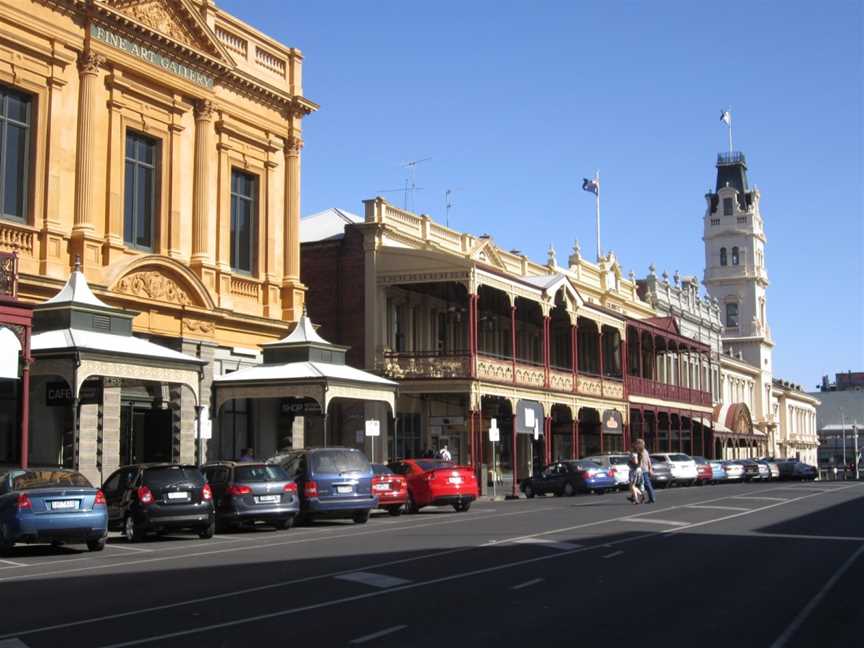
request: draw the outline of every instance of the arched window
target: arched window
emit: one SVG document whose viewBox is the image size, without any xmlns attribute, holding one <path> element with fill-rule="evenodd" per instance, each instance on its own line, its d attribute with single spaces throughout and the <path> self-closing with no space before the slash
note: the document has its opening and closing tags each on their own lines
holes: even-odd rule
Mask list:
<svg viewBox="0 0 864 648">
<path fill-rule="evenodd" d="M 726 266 L 727 264 L 727 252 L 725 247 L 721 247 L 720 252 L 720 265 L 722 266 Z"/>
<path fill-rule="evenodd" d="M 732 248 L 732 265 L 736 266 L 739 265 L 739 248 L 736 246 Z"/>
</svg>

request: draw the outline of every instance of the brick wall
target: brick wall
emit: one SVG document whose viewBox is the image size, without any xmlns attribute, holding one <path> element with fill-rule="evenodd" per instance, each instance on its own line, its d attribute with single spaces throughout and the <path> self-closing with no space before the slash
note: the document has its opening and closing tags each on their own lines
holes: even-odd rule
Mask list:
<svg viewBox="0 0 864 648">
<path fill-rule="evenodd" d="M 301 280 L 308 288 L 306 300 L 309 315 L 314 323 L 321 325 L 318 331 L 325 339 L 337 344 L 351 347 L 347 355 L 347 364 L 360 368 L 364 368 L 364 338 L 365 334 L 364 315 L 364 263 L 363 236 L 360 231 L 350 225 L 345 228 L 345 236 L 341 239 L 301 244 Z"/>
</svg>

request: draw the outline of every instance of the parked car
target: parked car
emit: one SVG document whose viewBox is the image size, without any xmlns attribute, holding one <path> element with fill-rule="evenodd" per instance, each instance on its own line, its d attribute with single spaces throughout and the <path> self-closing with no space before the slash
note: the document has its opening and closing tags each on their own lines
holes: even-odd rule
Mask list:
<svg viewBox="0 0 864 648">
<path fill-rule="evenodd" d="M 605 454 L 586 457 L 585 460 L 592 461 L 606 469 L 609 475 L 614 477 L 618 487 L 623 489 L 629 487 L 629 476 L 630 472 L 629 463 L 629 455 L 617 453 L 619 454 Z"/>
<path fill-rule="evenodd" d="M 476 477 L 471 467 L 459 466 L 450 461 L 438 459 L 409 459 L 391 463 L 387 466 L 395 473 L 406 478 L 408 490 L 408 498 L 405 504 L 405 512 L 414 513 L 427 506 L 451 505 L 458 513 L 468 511 L 472 503 L 480 495 Z"/>
<path fill-rule="evenodd" d="M 391 516 L 397 516 L 401 514 L 404 506 L 408 499 L 408 490 L 407 481 L 404 476 L 395 474 L 390 468 L 382 464 L 373 464 L 372 492 L 379 498 L 379 508 L 386 510 Z"/>
<path fill-rule="evenodd" d="M 670 469 L 673 483 L 687 485 L 693 485 L 697 479 L 697 471 L 695 461 L 687 455 L 682 453 L 659 453 L 650 455 L 653 462 L 659 461 L 668 464 Z"/>
<path fill-rule="evenodd" d="M 712 481 L 716 484 L 727 480 L 727 475 L 726 471 L 724 467 L 723 461 L 714 459 L 709 461 L 712 471 Z"/>
<path fill-rule="evenodd" d="M 760 478 L 764 481 L 769 481 L 772 477 L 771 470 L 767 461 L 758 459 L 754 460 L 758 467 L 759 471 Z"/>
<path fill-rule="evenodd" d="M 216 515 L 216 525 L 219 530 L 237 528 L 245 524 L 251 525 L 261 521 L 278 529 L 287 529 L 291 527 L 299 510 L 299 500 L 296 483 L 290 479 L 286 471 L 281 466 L 262 463 L 219 462 L 206 465 L 203 470 L 212 491 Z"/>
<path fill-rule="evenodd" d="M 745 470 L 743 465 L 738 460 L 726 460 L 721 463 L 726 473 L 726 480 L 730 482 L 737 481 L 744 481 Z"/>
<path fill-rule="evenodd" d="M 697 473 L 697 484 L 702 485 L 709 484 L 714 482 L 713 475 L 713 470 L 708 460 L 703 457 L 696 456 L 692 458 L 696 465 Z"/>
<path fill-rule="evenodd" d="M 106 503 L 103 492 L 94 486 L 81 474 L 73 470 L 57 469 L 12 469 L 0 475 L 0 553 L 8 553 L 16 543 L 85 543 L 90 551 L 101 551 L 105 547 L 108 519 Z"/>
<path fill-rule="evenodd" d="M 300 449 L 274 458 L 268 461 L 282 466 L 297 485 L 300 501 L 300 515 L 307 524 L 317 518 L 349 518 L 361 525 L 368 521 L 371 510 L 378 507 L 378 499 L 372 491 L 372 466 L 364 453 L 357 449 L 341 447 Z"/>
<path fill-rule="evenodd" d="M 762 473 L 760 473 L 759 465 L 753 459 L 745 458 L 737 461 L 743 466 L 744 472 L 744 480 L 749 482 L 763 479 Z"/>
<path fill-rule="evenodd" d="M 659 456 L 651 455 L 652 468 L 654 474 L 650 477 L 652 485 L 659 488 L 665 488 L 673 483 L 673 478 L 670 463 Z"/>
<path fill-rule="evenodd" d="M 141 542 L 149 532 L 161 533 L 178 530 L 191 530 L 204 539 L 212 538 L 215 530 L 215 519 L 212 490 L 197 466 L 173 463 L 139 464 L 121 467 L 109 476 L 102 485 L 108 508 L 109 528 L 121 530 L 129 542 Z"/>
<path fill-rule="evenodd" d="M 779 466 L 777 461 L 772 459 L 764 459 L 769 469 L 772 480 L 780 480 L 780 471 Z"/>
<path fill-rule="evenodd" d="M 586 459 L 555 462 L 545 467 L 541 472 L 530 478 L 522 481 L 520 488 L 527 498 L 531 498 L 549 493 L 566 496 L 570 496 L 578 492 L 595 492 L 601 494 L 618 488 L 617 480 L 599 463 Z"/>
<path fill-rule="evenodd" d="M 815 480 L 818 475 L 817 469 L 813 466 L 801 462 L 795 459 L 786 459 L 778 462 L 778 467 L 780 474 L 780 479 L 785 480 Z"/>
</svg>

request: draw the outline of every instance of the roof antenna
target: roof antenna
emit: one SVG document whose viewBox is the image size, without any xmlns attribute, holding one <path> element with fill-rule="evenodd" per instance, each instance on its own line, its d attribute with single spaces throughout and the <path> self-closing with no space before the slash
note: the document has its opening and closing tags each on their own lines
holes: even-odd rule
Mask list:
<svg viewBox="0 0 864 648">
<path fill-rule="evenodd" d="M 404 196 L 404 208 L 407 212 L 409 209 L 409 194 L 410 196 L 410 209 L 413 210 L 415 208 L 414 193 L 417 189 L 415 179 L 416 181 L 416 166 L 421 163 L 433 159 L 430 157 L 425 157 L 427 158 L 409 161 L 402 164 L 403 167 L 408 169 L 408 176 L 405 181 Z"/>
<path fill-rule="evenodd" d="M 452 195 L 457 191 L 461 191 L 462 187 L 454 189 L 447 189 L 445 192 L 445 224 L 449 229 L 449 217 L 450 211 L 453 206 Z"/>
</svg>

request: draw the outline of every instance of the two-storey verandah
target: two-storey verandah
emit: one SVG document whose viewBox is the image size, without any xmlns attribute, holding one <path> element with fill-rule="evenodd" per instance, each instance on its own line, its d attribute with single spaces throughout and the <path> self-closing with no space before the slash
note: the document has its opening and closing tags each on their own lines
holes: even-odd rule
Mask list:
<svg viewBox="0 0 864 648">
<path fill-rule="evenodd" d="M 681 335 L 673 317 L 638 319 L 627 318 L 627 372 L 626 383 L 629 403 L 631 432 L 634 438 L 643 437 L 651 452 L 676 452 L 713 458 L 715 454 L 711 382 L 714 377 L 710 346 Z"/>
<path fill-rule="evenodd" d="M 420 272 L 378 276 L 379 299 L 385 303 L 378 344 L 377 369 L 400 382 L 396 429 L 390 440 L 390 457 L 411 456 L 447 444 L 457 460 L 485 469 L 487 476 L 515 493 L 516 484 L 541 464 L 556 458 L 570 458 L 623 449 L 627 445 L 624 394 L 623 316 L 586 303 L 564 273 L 530 277 L 514 277 L 489 264 L 466 259 L 458 272 L 451 257 L 448 273 Z M 488 434 L 494 418 L 501 440 L 493 445 Z"/>
</svg>

